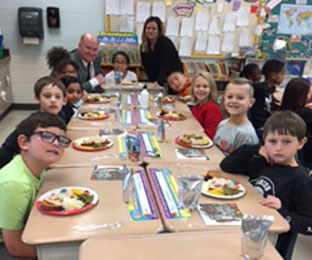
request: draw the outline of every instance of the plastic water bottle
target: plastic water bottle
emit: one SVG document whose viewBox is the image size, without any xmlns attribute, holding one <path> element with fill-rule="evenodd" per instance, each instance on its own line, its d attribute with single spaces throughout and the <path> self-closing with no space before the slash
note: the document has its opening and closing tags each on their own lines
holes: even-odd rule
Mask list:
<svg viewBox="0 0 312 260">
<path fill-rule="evenodd" d="M 143 109 L 148 109 L 149 97 L 149 93 L 146 86 L 144 86 L 142 91 L 140 95 L 140 108 Z"/>
</svg>

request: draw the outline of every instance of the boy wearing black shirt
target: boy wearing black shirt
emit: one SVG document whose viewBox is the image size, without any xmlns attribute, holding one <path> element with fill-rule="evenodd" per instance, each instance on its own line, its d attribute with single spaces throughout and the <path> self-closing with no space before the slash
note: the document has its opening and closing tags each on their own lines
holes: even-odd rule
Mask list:
<svg viewBox="0 0 312 260">
<path fill-rule="evenodd" d="M 265 77 L 265 81 L 253 84 L 255 102 L 253 106 L 251 107 L 249 115 L 250 115 L 250 120 L 256 130 L 262 130 L 264 124 L 267 119 L 271 114 L 272 108 L 273 102 L 274 104 L 273 98 L 273 94 L 275 91 L 276 87 L 282 83 L 285 72 L 285 65 L 282 61 L 271 59 L 266 62 L 262 68 L 262 72 Z"/>
<path fill-rule="evenodd" d="M 282 111 L 273 114 L 267 121 L 264 126 L 264 146 L 256 145 L 247 145 L 240 147 L 222 161 L 220 165 L 221 169 L 227 172 L 234 173 L 240 173 L 249 176 L 249 180 L 258 191 L 265 197 L 260 203 L 265 206 L 272 208 L 277 209 L 289 223 L 291 227 L 290 231 L 279 236 L 276 246 L 277 249 L 284 259 L 291 259 L 292 252 L 296 239 L 298 233 L 312 235 L 312 180 L 297 163 L 295 157 L 296 152 L 302 148 L 306 142 L 306 126 L 303 120 L 299 116 L 292 112 L 288 111 Z"/>
</svg>

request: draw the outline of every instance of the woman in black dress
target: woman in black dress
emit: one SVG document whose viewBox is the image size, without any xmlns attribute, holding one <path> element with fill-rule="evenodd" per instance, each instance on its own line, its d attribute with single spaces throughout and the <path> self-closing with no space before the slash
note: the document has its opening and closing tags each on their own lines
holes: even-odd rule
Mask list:
<svg viewBox="0 0 312 260">
<path fill-rule="evenodd" d="M 152 16 L 145 21 L 142 34 L 142 43 L 140 47 L 141 61 L 143 67 L 147 75 L 149 81 L 156 82 L 158 85 L 163 86 L 167 79 L 170 73 L 174 71 L 183 71 L 182 64 L 177 51 L 172 41 L 168 37 L 164 36 L 164 26 L 161 20 L 158 17 Z"/>
</svg>

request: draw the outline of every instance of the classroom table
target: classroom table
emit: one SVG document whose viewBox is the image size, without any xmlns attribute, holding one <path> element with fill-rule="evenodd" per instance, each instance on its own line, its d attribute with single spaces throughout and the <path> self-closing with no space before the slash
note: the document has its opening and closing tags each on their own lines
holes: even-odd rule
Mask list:
<svg viewBox="0 0 312 260">
<path fill-rule="evenodd" d="M 131 92 L 138 92 L 142 91 L 144 86 L 146 85 L 149 92 L 149 93 L 153 94 L 158 93 L 161 91 L 163 91 L 163 87 L 155 85 L 155 83 L 149 82 L 136 82 L 132 83 L 126 84 L 121 84 L 121 87 L 116 86 L 111 84 L 107 85 L 103 85 L 102 87 L 105 91 L 105 93 L 110 94 L 114 93 Z"/>
<path fill-rule="evenodd" d="M 176 152 L 176 148 L 184 148 L 176 143 L 177 138 L 184 134 L 195 134 L 206 137 L 205 133 L 200 129 L 196 129 L 190 130 L 189 128 L 185 129 L 178 129 L 173 127 L 171 128 L 166 128 L 165 133 L 165 140 L 162 142 L 158 142 L 160 149 L 162 153 L 162 157 L 158 158 L 154 158 L 147 156 L 143 155 L 143 161 L 147 163 L 174 163 L 178 165 L 183 164 L 202 164 L 219 163 L 224 157 L 224 155 L 213 143 L 211 147 L 205 149 L 201 149 L 207 157 L 205 158 L 197 159 L 193 158 L 179 159 Z M 156 136 L 156 130 L 151 130 L 139 128 L 137 131 L 148 132 L 153 132 Z"/>
<path fill-rule="evenodd" d="M 81 242 L 91 237 L 102 235 L 107 236 L 142 234 L 155 234 L 163 230 L 163 226 L 160 219 L 159 214 L 152 195 L 150 197 L 152 201 L 154 211 L 157 216 L 154 220 L 138 221 L 132 220 L 128 207 L 122 200 L 122 180 L 113 181 L 91 180 L 93 167 L 81 167 L 77 168 L 61 168 L 49 170 L 41 188 L 40 188 L 37 198 L 46 192 L 56 188 L 68 186 L 80 186 L 89 188 L 96 192 L 99 196 L 99 200 L 96 206 L 87 211 L 80 214 L 69 216 L 53 216 L 41 213 L 34 204 L 22 235 L 22 239 L 26 244 L 36 245 L 39 259 L 78 259 L 78 248 Z M 101 225 L 106 223 L 112 226 L 108 228 L 97 226 L 99 227 L 92 230 L 82 230 L 72 229 L 76 226 Z M 137 166 L 131 166 L 132 169 L 142 171 L 143 176 L 144 169 Z M 145 177 L 147 193 L 151 194 L 147 180 Z"/>
<path fill-rule="evenodd" d="M 285 219 L 275 210 L 267 207 L 262 206 L 259 202 L 262 198 L 243 175 L 236 175 L 224 173 L 220 170 L 218 164 L 214 163 L 199 164 L 195 165 L 187 164 L 180 164 L 180 165 L 169 163 L 164 163 L 158 164 L 154 163 L 147 166 L 148 176 L 151 182 L 153 190 L 155 194 L 165 228 L 170 232 L 206 231 L 208 230 L 212 231 L 219 230 L 236 230 L 240 228 L 237 226 L 211 226 L 207 227 L 202 220 L 198 210 L 191 211 L 192 218 L 177 218 L 169 216 L 165 206 L 164 208 L 163 197 L 161 191 L 157 188 L 155 175 L 151 174 L 151 169 L 169 169 L 175 180 L 178 181 L 177 176 L 180 175 L 198 175 L 205 176 L 208 170 L 219 170 L 223 175 L 240 182 L 246 189 L 246 194 L 240 198 L 229 200 L 216 199 L 201 195 L 199 203 L 236 203 L 243 214 L 253 215 L 257 216 L 262 215 L 270 215 L 274 216 L 274 222 L 270 228 L 270 232 L 275 233 L 281 233 L 289 231 L 289 225 Z"/>
<path fill-rule="evenodd" d="M 142 163 L 142 157 L 139 158 L 139 161 L 132 162 L 131 160 L 127 159 L 122 159 L 119 157 L 118 136 L 104 136 L 112 140 L 113 144 L 112 146 L 105 150 L 99 151 L 80 151 L 73 148 L 73 143 L 76 139 L 84 137 L 93 136 L 99 136 L 99 129 L 77 128 L 67 130 L 67 136 L 72 140 L 72 144 L 64 150 L 64 153 L 61 159 L 57 162 L 51 165 L 52 168 L 59 167 L 70 167 L 87 166 L 99 164 L 104 164 L 115 163 L 137 165 Z M 132 131 L 132 129 L 129 130 Z"/>
<path fill-rule="evenodd" d="M 112 259 L 116 260 L 133 259 L 147 259 L 151 260 L 168 259 L 191 260 L 196 260 L 213 259 L 220 260 L 229 259 L 233 260 L 244 259 L 241 255 L 241 232 L 230 232 L 221 231 L 212 233 L 188 233 L 148 235 L 115 237 L 110 238 L 104 237 L 97 237 L 86 240 L 80 247 L 79 256 L 79 260 L 100 259 Z M 261 260 L 281 260 L 282 258 L 274 248 L 268 240 Z"/>
</svg>

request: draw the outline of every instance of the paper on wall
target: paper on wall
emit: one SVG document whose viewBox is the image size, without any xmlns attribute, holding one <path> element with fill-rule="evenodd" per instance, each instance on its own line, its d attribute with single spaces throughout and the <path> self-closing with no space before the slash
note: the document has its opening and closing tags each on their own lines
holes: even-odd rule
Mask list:
<svg viewBox="0 0 312 260">
<path fill-rule="evenodd" d="M 268 2 L 266 6 L 267 7 L 271 9 L 271 10 L 275 8 L 276 6 L 282 2 L 282 0 L 272 0 Z"/>
<path fill-rule="evenodd" d="M 225 33 L 224 35 L 222 44 L 221 49 L 222 52 L 231 52 L 233 51 L 234 39 L 234 33 Z"/>
<path fill-rule="evenodd" d="M 169 36 L 167 37 L 172 41 L 174 45 L 177 50 L 179 49 L 179 45 L 178 42 L 179 44 L 179 39 L 177 37 Z"/>
<path fill-rule="evenodd" d="M 179 25 L 180 21 L 178 17 L 169 17 L 167 21 L 166 34 L 166 35 L 171 36 L 178 36 L 179 30 Z"/>
<path fill-rule="evenodd" d="M 191 38 L 187 37 L 183 37 L 180 42 L 179 55 L 182 56 L 191 56 Z"/>
<path fill-rule="evenodd" d="M 145 21 L 149 16 L 150 18 L 150 3 L 148 2 L 138 2 L 136 8 L 136 21 L 139 22 L 145 22 Z"/>
<path fill-rule="evenodd" d="M 211 35 L 221 35 L 221 28 L 220 24 L 221 26 L 220 17 L 218 16 L 214 16 L 212 20 L 209 27 L 208 34 Z"/>
<path fill-rule="evenodd" d="M 242 7 L 238 10 L 237 15 L 237 21 L 236 25 L 239 26 L 249 26 L 249 15 L 250 15 L 249 13 L 250 7 Z"/>
<path fill-rule="evenodd" d="M 223 32 L 233 32 L 235 31 L 236 17 L 236 13 L 231 12 L 231 13 L 226 14 L 225 19 L 223 26 Z"/>
<path fill-rule="evenodd" d="M 161 20 L 162 21 L 164 22 L 166 19 L 166 7 L 164 3 L 162 2 L 153 2 L 152 9 L 152 16 L 158 16 Z"/>
<path fill-rule="evenodd" d="M 128 15 L 125 15 L 122 20 L 120 27 L 120 31 L 123 32 L 134 32 L 134 18 L 133 16 L 129 17 Z"/>
<path fill-rule="evenodd" d="M 119 15 L 120 13 L 120 0 L 106 0 L 106 15 Z"/>
<path fill-rule="evenodd" d="M 245 28 L 241 31 L 239 41 L 239 47 L 250 47 L 252 46 L 251 41 L 251 34 L 249 28 Z"/>
<path fill-rule="evenodd" d="M 206 33 L 203 33 L 201 32 L 197 34 L 197 38 L 196 39 L 194 51 L 199 52 L 204 52 L 206 50 L 207 46 L 207 39 L 208 37 Z"/>
<path fill-rule="evenodd" d="M 208 27 L 208 13 L 204 12 L 197 12 L 196 15 L 195 26 L 195 30 L 198 31 L 207 31 Z"/>
<path fill-rule="evenodd" d="M 217 6 L 217 13 L 222 13 L 224 8 L 224 4 L 222 3 L 218 3 Z"/>
<path fill-rule="evenodd" d="M 138 41 L 140 45 L 142 43 L 142 39 L 141 35 L 142 37 L 143 28 L 144 24 L 141 23 L 137 23 L 136 28 L 136 34 L 138 37 Z"/>
<path fill-rule="evenodd" d="M 120 14 L 123 15 L 134 15 L 134 1 L 132 0 L 119 0 L 120 2 Z"/>
<path fill-rule="evenodd" d="M 193 20 L 192 18 L 184 17 L 182 19 L 180 35 L 182 37 L 187 36 L 192 37 L 193 35 Z"/>
<path fill-rule="evenodd" d="M 220 53 L 220 37 L 218 36 L 209 36 L 207 51 L 207 55 L 208 54 L 216 55 Z"/>
</svg>

